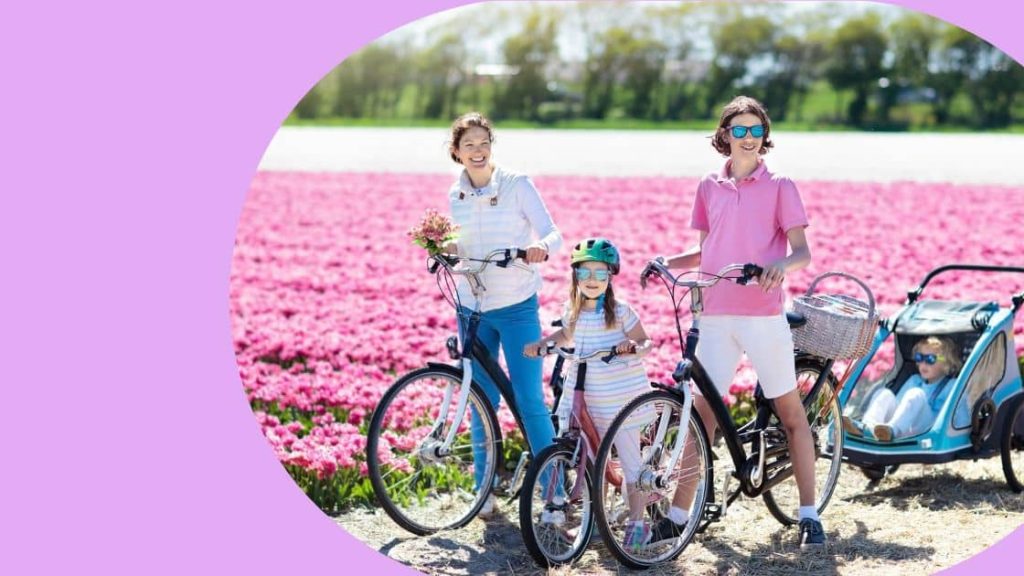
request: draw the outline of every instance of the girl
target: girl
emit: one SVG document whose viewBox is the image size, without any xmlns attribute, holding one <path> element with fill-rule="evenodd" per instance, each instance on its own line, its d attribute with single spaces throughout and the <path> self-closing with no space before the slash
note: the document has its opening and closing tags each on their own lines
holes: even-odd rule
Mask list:
<svg viewBox="0 0 1024 576">
<path fill-rule="evenodd" d="M 771 400 L 787 434 L 800 498 L 800 548 L 823 546 L 826 538 L 815 508 L 814 443 L 796 386 L 792 336 L 784 315 L 782 285 L 787 273 L 806 267 L 811 258 L 804 231 L 808 223 L 800 196 L 792 180 L 770 172 L 762 157 L 774 146 L 770 138 L 770 120 L 761 102 L 741 95 L 724 107 L 711 145 L 727 159 L 721 169 L 704 177 L 699 183 L 692 211 L 691 227 L 701 232 L 699 245 L 666 260 L 669 268 L 699 268 L 702 273 L 715 273 L 728 264 L 754 262 L 765 269 L 757 285 L 741 286 L 731 282 L 721 282 L 706 291 L 697 356 L 722 395 L 726 396 L 742 353 L 746 353 L 758 375 L 765 396 Z M 654 528 L 652 541 L 677 537 L 688 522 L 687 507 L 695 492 L 695 481 L 680 482 L 668 517 L 661 520 Z M 705 424 L 709 438 L 714 438 L 716 422 L 707 403 L 698 393 L 694 403 Z"/>
<path fill-rule="evenodd" d="M 559 347 L 573 346 L 578 353 L 585 355 L 597 350 L 614 348 L 619 354 L 634 354 L 640 358 L 650 351 L 651 343 L 637 315 L 629 305 L 616 299 L 611 278 L 619 273 L 620 265 L 619 252 L 611 242 L 603 238 L 590 238 L 574 246 L 571 257 L 572 273 L 570 295 L 562 318 L 563 328 L 543 340 L 526 345 L 523 351 L 525 356 L 536 357 L 542 354 L 547 344 L 552 342 Z M 591 362 L 587 367 L 584 395 L 588 410 L 599 435 L 603 436 L 620 409 L 636 396 L 650 390 L 649 381 L 643 364 L 637 357 L 626 362 Z M 623 428 L 615 443 L 627 485 L 636 483 L 641 464 L 639 428 L 643 423 L 638 416 L 635 427 Z M 629 496 L 631 526 L 626 531 L 627 537 L 633 535 L 643 513 L 642 494 L 627 492 Z M 564 385 L 565 395 L 560 403 L 560 419 L 565 419 L 572 405 L 571 392 L 575 387 L 576 373 L 570 369 Z M 544 510 L 541 521 L 558 524 L 565 519 L 559 511 Z"/>
<path fill-rule="evenodd" d="M 843 416 L 843 426 L 847 432 L 856 436 L 873 438 L 887 443 L 894 439 L 917 435 L 930 429 L 938 412 L 945 402 L 953 388 L 950 384 L 950 375 L 958 372 L 962 364 L 954 343 L 950 338 L 931 336 L 917 342 L 913 348 L 913 360 L 917 365 L 918 373 L 910 377 L 896 396 L 888 387 L 882 387 L 871 399 L 861 421 Z"/>
<path fill-rule="evenodd" d="M 528 342 L 535 341 L 541 335 L 537 294 L 541 285 L 541 276 L 535 265 L 545 260 L 548 253 L 561 247 L 562 239 L 537 190 L 529 178 L 495 165 L 491 157 L 491 148 L 494 138 L 491 122 L 480 113 L 472 112 L 457 118 L 452 125 L 448 151 L 452 160 L 464 168 L 448 193 L 453 221 L 460 226 L 460 240 L 445 247 L 446 252 L 481 259 L 494 250 L 525 246 L 530 271 L 511 266 L 504 268 L 489 266 L 481 277 L 487 289 L 478 336 L 493 357 L 498 358 L 499 350 L 506 350 L 505 359 L 529 444 L 536 454 L 551 443 L 554 431 L 542 392 L 542 361 L 506 351 L 518 351 Z M 458 312 L 460 331 L 464 334 L 475 299 L 465 277 L 459 277 L 458 292 L 461 307 Z M 474 442 L 474 461 L 481 462 L 485 458 L 483 426 L 475 412 L 472 416 L 472 435 Z M 497 408 L 501 395 L 480 366 L 474 366 L 474 373 L 493 406 Z M 492 493 L 479 512 L 485 518 L 496 513 L 496 499 Z M 485 465 L 476 467 L 478 488 Z"/>
</svg>

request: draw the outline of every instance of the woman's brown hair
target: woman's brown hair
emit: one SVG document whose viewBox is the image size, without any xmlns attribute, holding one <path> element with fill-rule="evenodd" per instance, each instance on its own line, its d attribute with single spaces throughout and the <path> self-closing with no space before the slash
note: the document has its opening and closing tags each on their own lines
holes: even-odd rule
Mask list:
<svg viewBox="0 0 1024 576">
<path fill-rule="evenodd" d="M 488 137 L 490 142 L 494 142 L 494 135 L 492 126 L 490 120 L 478 112 L 469 112 L 457 118 L 452 124 L 451 129 L 450 138 L 448 142 L 450 158 L 457 163 L 461 163 L 455 152 L 458 148 L 462 138 L 469 129 L 473 127 L 478 127 L 487 131 Z"/>
</svg>

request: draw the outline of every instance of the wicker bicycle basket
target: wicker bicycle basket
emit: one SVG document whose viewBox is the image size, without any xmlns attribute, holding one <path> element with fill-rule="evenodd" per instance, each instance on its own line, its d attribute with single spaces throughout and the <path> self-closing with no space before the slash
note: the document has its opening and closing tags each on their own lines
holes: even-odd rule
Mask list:
<svg viewBox="0 0 1024 576">
<path fill-rule="evenodd" d="M 827 272 L 815 278 L 805 294 L 794 299 L 794 310 L 808 319 L 805 325 L 793 330 L 795 348 L 821 357 L 845 360 L 860 358 L 870 350 L 878 321 L 873 294 L 862 281 L 851 275 L 841 272 Z M 820 281 L 831 276 L 845 277 L 859 284 L 867 295 L 868 302 L 844 295 L 833 295 L 815 294 L 814 290 Z"/>
</svg>

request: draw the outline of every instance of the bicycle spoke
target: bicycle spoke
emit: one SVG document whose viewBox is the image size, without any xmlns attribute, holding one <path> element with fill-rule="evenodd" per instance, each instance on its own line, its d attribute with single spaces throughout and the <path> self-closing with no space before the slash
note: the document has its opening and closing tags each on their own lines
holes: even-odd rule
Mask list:
<svg viewBox="0 0 1024 576">
<path fill-rule="evenodd" d="M 400 379 L 384 397 L 374 414 L 368 435 L 368 464 L 375 493 L 385 511 L 403 527 L 418 534 L 426 534 L 468 522 L 486 494 L 478 492 L 475 487 L 491 481 L 496 471 L 498 454 L 495 442 L 497 427 L 488 403 L 475 393 L 470 394 L 467 409 L 459 415 L 456 409 L 462 384 L 458 375 L 448 372 L 423 369 Z M 439 430 L 436 426 L 435 415 L 440 413 L 439 405 L 450 387 L 448 417 Z M 443 442 L 453 428 L 457 431 L 452 445 L 444 452 Z M 473 441 L 472 425 L 477 420 L 481 441 Z M 474 457 L 482 454 L 484 458 L 477 464 Z M 445 452 L 445 456 L 429 456 Z M 475 419 L 476 414 L 487 415 Z"/>
</svg>

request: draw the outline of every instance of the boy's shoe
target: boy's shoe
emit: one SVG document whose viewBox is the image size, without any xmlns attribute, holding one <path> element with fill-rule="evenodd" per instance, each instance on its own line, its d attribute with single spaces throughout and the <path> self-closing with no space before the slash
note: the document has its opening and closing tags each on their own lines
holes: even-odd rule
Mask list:
<svg viewBox="0 0 1024 576">
<path fill-rule="evenodd" d="M 486 519 L 494 517 L 500 512 L 497 504 L 497 499 L 494 494 L 489 494 L 477 515 L 481 518 Z"/>
<path fill-rule="evenodd" d="M 808 518 L 800 519 L 799 525 L 800 543 L 800 550 L 816 549 L 824 547 L 827 539 L 820 521 Z"/>
<path fill-rule="evenodd" d="M 566 505 L 565 503 L 561 504 L 548 503 L 541 513 L 540 520 L 542 524 L 548 524 L 558 526 L 560 526 L 565 523 L 566 519 L 565 509 Z"/>
<path fill-rule="evenodd" d="M 664 516 L 657 521 L 652 529 L 648 543 L 652 545 L 670 541 L 675 539 L 682 535 L 685 531 L 687 523 L 679 524 L 674 523 L 669 517 Z"/>
<path fill-rule="evenodd" d="M 884 424 L 879 424 L 874 427 L 873 432 L 874 436 L 880 441 L 885 442 L 891 442 L 894 436 L 894 431 L 891 425 Z"/>
</svg>

